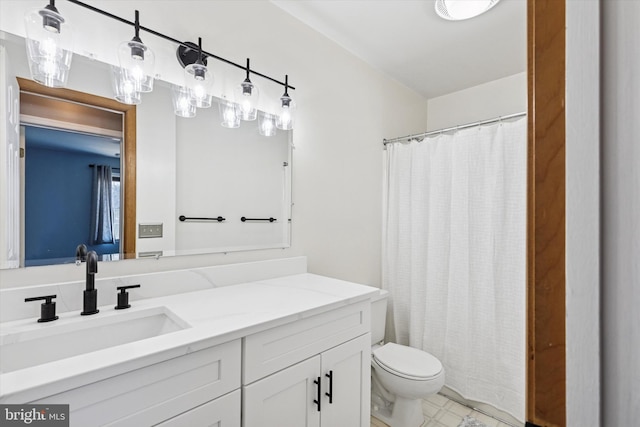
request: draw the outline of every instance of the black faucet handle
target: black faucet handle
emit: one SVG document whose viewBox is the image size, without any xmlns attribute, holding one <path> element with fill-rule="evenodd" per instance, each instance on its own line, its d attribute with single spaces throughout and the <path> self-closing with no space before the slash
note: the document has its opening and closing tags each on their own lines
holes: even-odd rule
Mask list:
<svg viewBox="0 0 640 427">
<path fill-rule="evenodd" d="M 121 286 L 116 289 L 120 291 L 117 295 L 117 306 L 115 306 L 116 311 L 117 310 L 130 308 L 130 305 L 128 301 L 129 295 L 127 291 L 128 289 L 137 288 L 141 287 L 140 283 L 135 285 Z"/>
<path fill-rule="evenodd" d="M 137 285 L 133 285 L 123 286 L 117 287 L 117 290 L 119 290 L 123 293 L 126 292 L 127 289 L 138 288 L 142 287 L 141 286 L 140 284 L 135 284 Z"/>
<path fill-rule="evenodd" d="M 38 320 L 38 322 L 47 322 L 56 320 L 59 318 L 56 314 L 56 303 L 52 301 L 58 295 L 46 295 L 48 296 L 33 297 L 29 298 L 25 298 L 25 302 L 45 300 L 45 302 L 41 304 L 41 316 Z"/>
</svg>

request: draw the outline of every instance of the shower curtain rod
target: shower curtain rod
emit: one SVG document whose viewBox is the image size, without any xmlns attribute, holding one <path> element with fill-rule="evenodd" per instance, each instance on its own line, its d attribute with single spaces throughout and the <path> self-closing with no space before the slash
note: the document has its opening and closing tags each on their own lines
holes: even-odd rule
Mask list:
<svg viewBox="0 0 640 427">
<path fill-rule="evenodd" d="M 437 130 L 427 132 L 388 139 L 383 139 L 383 144 L 385 147 L 388 143 L 401 142 L 408 142 L 414 139 L 423 138 L 432 135 L 439 134 L 451 131 L 463 129 L 498 122 L 524 116 L 528 113 L 522 112 L 503 116 L 500 116 L 496 118 L 480 121 L 470 123 Z"/>
</svg>

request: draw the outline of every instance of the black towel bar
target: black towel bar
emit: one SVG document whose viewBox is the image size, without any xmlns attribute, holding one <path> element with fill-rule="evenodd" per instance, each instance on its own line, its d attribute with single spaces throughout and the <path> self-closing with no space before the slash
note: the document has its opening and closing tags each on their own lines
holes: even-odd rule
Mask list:
<svg viewBox="0 0 640 427">
<path fill-rule="evenodd" d="M 251 221 L 267 221 L 272 222 L 277 221 L 277 219 L 272 217 L 268 218 L 248 218 L 243 216 L 241 219 L 242 222 Z"/>
<path fill-rule="evenodd" d="M 201 221 L 213 221 L 222 222 L 226 220 L 226 218 L 219 216 L 214 218 L 202 217 L 187 217 L 183 215 L 182 214 L 179 218 L 180 221 L 194 220 Z"/>
</svg>

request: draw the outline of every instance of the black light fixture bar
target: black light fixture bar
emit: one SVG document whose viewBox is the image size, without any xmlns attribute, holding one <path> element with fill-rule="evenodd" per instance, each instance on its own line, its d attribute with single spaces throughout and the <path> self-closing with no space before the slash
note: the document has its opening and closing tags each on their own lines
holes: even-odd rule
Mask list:
<svg viewBox="0 0 640 427">
<path fill-rule="evenodd" d="M 248 69 L 247 67 L 213 54 L 209 52 L 202 50 L 202 53 L 207 56 L 235 67 L 243 70 L 247 70 L 251 73 L 276 83 L 282 86 L 286 86 L 290 89 L 294 90 L 296 88 L 264 74 Z M 118 21 L 131 26 L 136 27 L 136 23 L 123 18 L 100 9 L 80 1 L 76 0 L 67 0 L 67 1 Z M 149 28 L 139 25 L 139 29 L 166 40 L 172 42 L 189 49 L 194 48 L 186 43 Z"/>
</svg>

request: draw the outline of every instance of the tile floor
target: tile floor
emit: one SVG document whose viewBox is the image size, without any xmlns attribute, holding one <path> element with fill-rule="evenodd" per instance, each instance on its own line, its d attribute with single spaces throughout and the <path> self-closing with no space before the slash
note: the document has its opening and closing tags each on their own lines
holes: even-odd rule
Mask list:
<svg viewBox="0 0 640 427">
<path fill-rule="evenodd" d="M 435 394 L 424 400 L 422 404 L 425 421 L 422 427 L 457 427 L 462 421 L 465 416 L 468 415 L 483 423 L 489 427 L 511 427 L 511 426 L 459 404 L 440 394 Z M 385 423 L 373 417 L 371 419 L 371 427 L 389 427 Z"/>
</svg>

